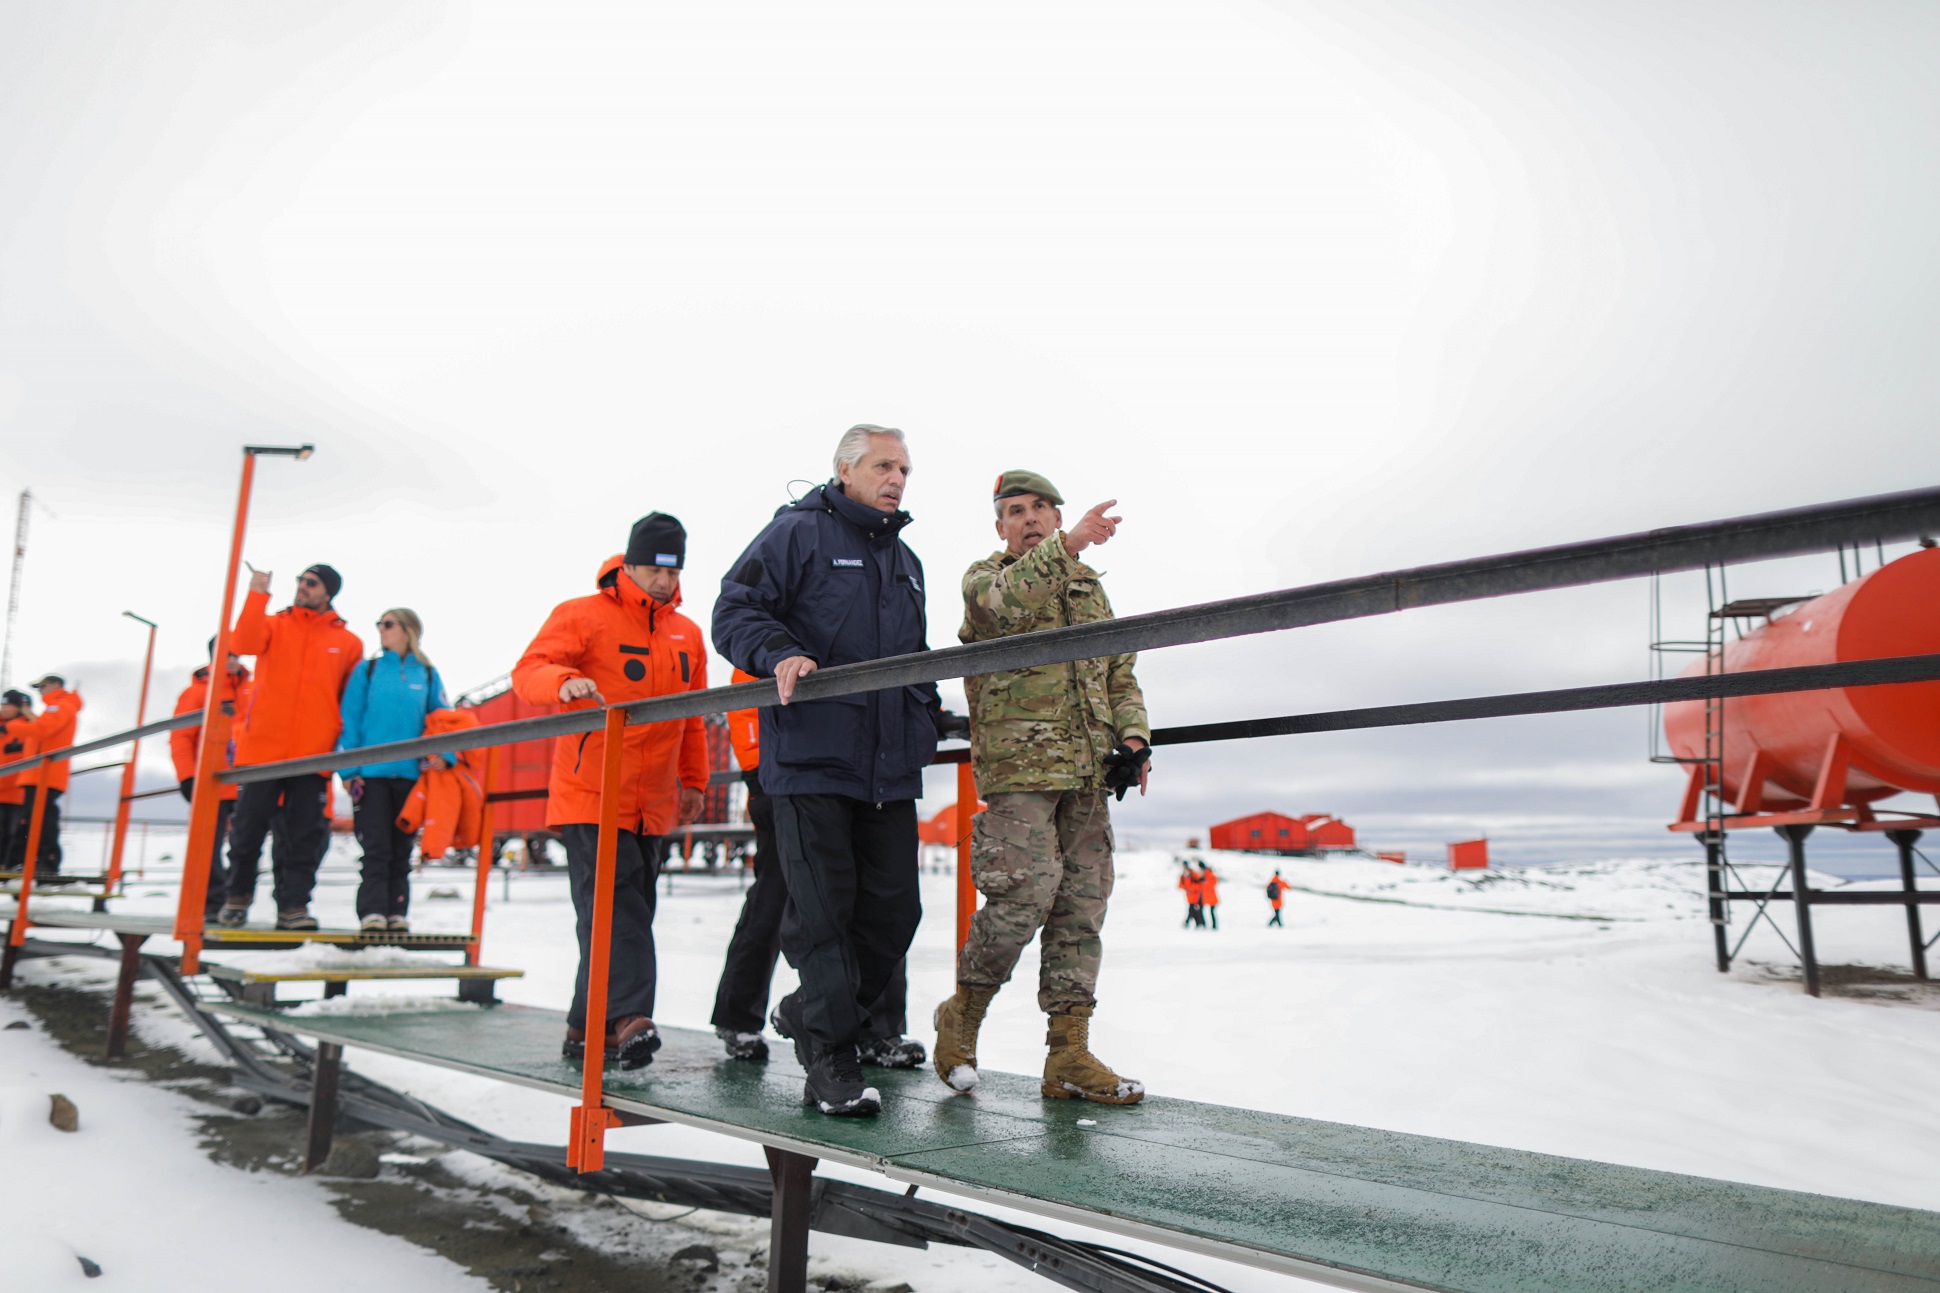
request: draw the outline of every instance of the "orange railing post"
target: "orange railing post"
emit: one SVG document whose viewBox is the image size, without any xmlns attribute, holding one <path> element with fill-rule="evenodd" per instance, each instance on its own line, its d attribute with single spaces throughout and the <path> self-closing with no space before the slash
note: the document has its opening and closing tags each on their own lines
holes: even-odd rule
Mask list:
<svg viewBox="0 0 1940 1293">
<path fill-rule="evenodd" d="M 956 947 L 960 952 L 968 939 L 972 917 L 977 907 L 977 896 L 971 872 L 971 844 L 972 822 L 978 803 L 973 767 L 967 760 L 957 765 L 957 801 L 954 824 L 957 835 L 956 900 Z"/>
<path fill-rule="evenodd" d="M 584 1027 L 585 1039 L 581 1104 L 573 1109 L 567 1151 L 568 1165 L 583 1173 L 601 1170 L 604 1162 L 604 1132 L 616 1121 L 613 1111 L 603 1105 L 603 1074 L 612 911 L 617 865 L 617 843 L 626 711 L 617 705 L 606 712 L 596 870 L 588 958 L 588 981 Z"/>
<path fill-rule="evenodd" d="M 36 792 L 25 843 L 25 856 L 22 867 L 21 886 L 9 935 L 9 942 L 14 949 L 23 945 L 28 922 L 28 906 L 34 883 L 48 797 L 47 785 L 53 769 L 53 760 L 47 760 L 36 771 Z"/>
<path fill-rule="evenodd" d="M 477 870 L 472 917 L 471 942 L 467 951 L 467 964 L 475 966 L 481 964 L 482 931 L 484 927 L 489 879 L 495 851 L 493 789 L 499 764 L 499 746 L 493 746 L 487 750 L 483 775 L 483 799 L 480 822 Z"/>
<path fill-rule="evenodd" d="M 123 868 L 123 857 L 135 784 L 140 742 L 138 738 L 131 745 L 123 771 L 114 828 L 112 849 L 106 879 L 103 891 L 111 894 L 119 884 Z M 147 644 L 135 726 L 139 728 L 145 724 L 145 712 L 151 677 L 157 626 L 152 622 L 124 610 L 123 615 L 148 625 Z"/>
<path fill-rule="evenodd" d="M 226 673 L 238 575 L 254 473 L 255 454 L 245 450 L 220 616 L 211 662 L 211 681 L 203 713 L 183 873 L 174 933 L 182 945 L 180 968 L 185 975 L 198 972 L 210 864 L 216 842 L 216 825 L 222 788 L 215 776 L 223 767 L 227 741 L 217 741 L 223 689 L 221 683 Z"/>
</svg>

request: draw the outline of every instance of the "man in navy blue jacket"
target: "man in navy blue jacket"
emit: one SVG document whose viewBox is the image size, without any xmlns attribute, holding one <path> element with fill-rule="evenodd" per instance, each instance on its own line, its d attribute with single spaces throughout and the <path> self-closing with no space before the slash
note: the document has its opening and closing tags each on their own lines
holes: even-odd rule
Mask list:
<svg viewBox="0 0 1940 1293">
<path fill-rule="evenodd" d="M 792 700 L 798 680 L 818 669 L 927 650 L 922 564 L 899 535 L 911 518 L 899 508 L 911 465 L 902 432 L 860 424 L 843 435 L 835 455 L 836 478 L 782 508 L 729 570 L 712 614 L 715 649 L 748 674 L 776 678 L 782 705 L 760 710 L 761 781 L 774 806 L 777 844 L 790 901 L 782 925 L 782 948 L 802 985 L 778 1004 L 772 1019 L 808 1072 L 804 1101 L 835 1115 L 871 1116 L 880 1111 L 880 1095 L 863 1082 L 856 1045 L 869 1011 L 907 949 L 920 920 L 916 801 L 937 744 L 937 693 L 933 684 L 831 698 Z"/>
</svg>

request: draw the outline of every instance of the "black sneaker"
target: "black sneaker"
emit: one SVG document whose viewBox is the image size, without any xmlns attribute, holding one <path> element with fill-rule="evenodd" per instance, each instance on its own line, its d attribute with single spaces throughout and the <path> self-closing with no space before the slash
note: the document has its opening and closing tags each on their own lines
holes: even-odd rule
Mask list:
<svg viewBox="0 0 1940 1293">
<path fill-rule="evenodd" d="M 865 1085 L 856 1048 L 851 1045 L 836 1047 L 816 1059 L 808 1068 L 803 1103 L 817 1108 L 826 1115 L 844 1117 L 874 1117 L 881 1112 L 881 1097 L 876 1088 Z"/>
<path fill-rule="evenodd" d="M 812 1041 L 803 1021 L 801 996 L 799 989 L 781 998 L 770 1014 L 770 1023 L 783 1038 L 793 1041 L 797 1062 L 807 1071 L 813 1060 Z"/>
<path fill-rule="evenodd" d="M 717 1026 L 715 1030 L 717 1036 L 723 1043 L 727 1054 L 731 1059 L 765 1063 L 769 1056 L 768 1047 L 764 1036 L 759 1032 L 743 1032 Z"/>
<path fill-rule="evenodd" d="M 901 1037 L 865 1040 L 857 1047 L 861 1064 L 891 1069 L 913 1069 L 924 1063 L 928 1058 L 926 1049 L 921 1042 Z"/>
</svg>

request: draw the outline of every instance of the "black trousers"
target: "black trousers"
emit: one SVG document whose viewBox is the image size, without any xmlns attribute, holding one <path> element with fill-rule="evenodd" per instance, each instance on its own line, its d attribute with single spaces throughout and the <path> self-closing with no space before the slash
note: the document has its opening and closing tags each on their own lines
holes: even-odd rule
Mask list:
<svg viewBox="0 0 1940 1293">
<path fill-rule="evenodd" d="M 12 871 L 18 869 L 11 863 L 15 849 L 14 840 L 16 824 L 19 817 L 21 805 L 14 803 L 0 803 L 0 871 Z"/>
<path fill-rule="evenodd" d="M 214 840 L 212 846 L 205 900 L 205 916 L 212 917 L 219 912 L 227 892 L 229 870 L 224 861 L 224 848 L 232 818 L 235 800 L 219 800 Z"/>
<path fill-rule="evenodd" d="M 314 888 L 317 870 L 328 844 L 328 827 L 325 815 L 329 780 L 321 775 L 302 774 L 242 785 L 231 817 L 227 899 L 241 905 L 253 900 L 263 845 L 274 824 L 280 827 L 273 857 L 273 898 L 278 912 L 307 908 Z"/>
<path fill-rule="evenodd" d="M 357 916 L 404 916 L 408 912 L 412 834 L 397 828 L 396 819 L 416 784 L 415 778 L 365 777 L 362 794 L 352 810 L 355 834 L 363 849 L 362 876 L 356 899 Z"/>
<path fill-rule="evenodd" d="M 49 789 L 38 853 L 37 876 L 58 874 L 63 856 L 59 843 L 60 801 L 64 793 L 61 789 Z M 24 870 L 33 808 L 41 786 L 26 786 L 23 801 L 17 808 L 17 814 L 6 851 L 7 863 L 5 870 Z"/>
<path fill-rule="evenodd" d="M 781 927 L 787 903 L 787 887 L 778 862 L 772 801 L 750 777 L 747 781 L 749 814 L 755 831 L 754 881 L 745 895 L 743 907 L 729 943 L 711 1021 L 714 1027 L 740 1032 L 760 1032 L 765 1024 L 771 983 L 781 948 Z M 860 1038 L 865 1041 L 901 1037 L 906 1030 L 906 961 L 899 960 L 884 992 L 872 1004 Z"/>
<path fill-rule="evenodd" d="M 652 928 L 657 896 L 656 886 L 664 838 L 622 830 L 618 833 L 608 969 L 607 1021 L 630 1015 L 653 1015 L 657 982 L 657 964 Z M 569 824 L 557 827 L 567 852 L 570 891 L 575 910 L 579 957 L 574 993 L 567 1020 L 570 1027 L 585 1028 L 598 839 L 596 824 Z"/>
<path fill-rule="evenodd" d="M 1276 907 L 1271 910 L 1271 916 L 1267 926 L 1271 927 L 1283 927 L 1282 912 L 1280 908 Z"/>
<path fill-rule="evenodd" d="M 804 1024 L 817 1050 L 852 1045 L 864 1038 L 871 1007 L 888 988 L 920 922 L 917 819 L 913 799 L 876 804 L 837 795 L 784 795 L 773 797 L 778 855 L 789 898 L 781 926 L 782 951 L 800 975 Z"/>
</svg>

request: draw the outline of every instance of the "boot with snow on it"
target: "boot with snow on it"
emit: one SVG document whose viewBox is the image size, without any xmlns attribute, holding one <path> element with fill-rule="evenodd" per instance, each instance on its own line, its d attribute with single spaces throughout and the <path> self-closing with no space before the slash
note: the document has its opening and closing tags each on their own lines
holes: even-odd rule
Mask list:
<svg viewBox="0 0 1940 1293">
<path fill-rule="evenodd" d="M 937 1007 L 932 1017 L 938 1037 L 932 1055 L 935 1070 L 943 1082 L 958 1092 L 968 1092 L 977 1085 L 977 1045 L 979 1029 L 996 990 L 975 988 L 959 984 L 956 993 Z"/>
<path fill-rule="evenodd" d="M 1100 1103 L 1126 1105 L 1138 1103 L 1146 1093 L 1142 1083 L 1119 1075 L 1091 1054 L 1088 1048 L 1089 1010 L 1050 1017 L 1047 1038 L 1049 1048 L 1041 1091 L 1046 1098 L 1063 1099 L 1077 1098 Z"/>
</svg>

